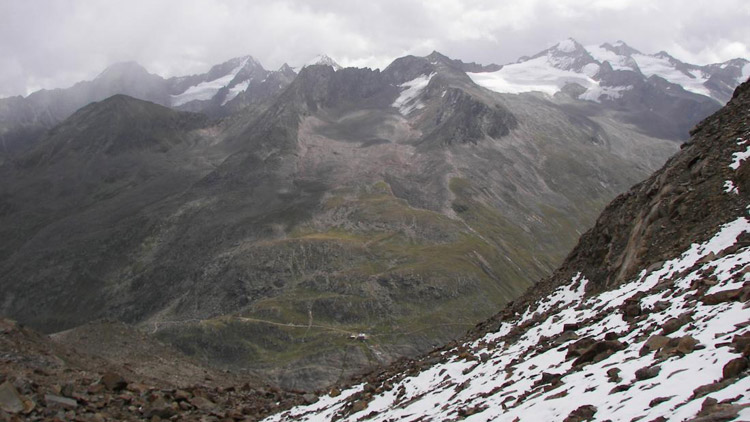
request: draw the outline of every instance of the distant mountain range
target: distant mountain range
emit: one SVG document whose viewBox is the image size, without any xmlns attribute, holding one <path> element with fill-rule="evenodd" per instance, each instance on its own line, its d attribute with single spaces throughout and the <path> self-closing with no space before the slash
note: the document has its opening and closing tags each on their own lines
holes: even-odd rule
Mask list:
<svg viewBox="0 0 750 422">
<path fill-rule="evenodd" d="M 700 66 L 684 63 L 663 52 L 651 55 L 643 54 L 621 41 L 585 47 L 572 39 L 567 39 L 533 56 L 520 58 L 517 63 L 506 65 L 494 72 L 468 73 L 478 85 L 500 93 L 519 93 L 537 91 L 549 95 L 566 94 L 579 99 L 599 103 L 606 107 L 630 111 L 629 120 L 654 135 L 674 139 L 685 139 L 687 135 L 686 129 L 729 100 L 735 87 L 750 76 L 750 61 L 739 58 L 722 63 Z"/>
<path fill-rule="evenodd" d="M 503 66 L 463 63 L 435 52 L 425 57 L 403 56 L 381 70 L 336 67 L 330 59 L 295 70 L 266 71 L 251 57 L 233 59 L 204 74 L 164 80 L 133 63 L 112 66 L 95 79 L 64 90 L 42 91 L 26 97 L 0 100 L 4 152 L 0 164 L 0 312 L 47 332 L 73 328 L 105 316 L 134 324 L 186 352 L 225 367 L 254 369 L 292 389 L 319 387 L 366 368 L 429 349 L 459 335 L 551 272 L 610 200 L 663 164 L 695 124 L 722 106 L 719 100 L 687 89 L 660 76 L 628 70 L 594 59 L 571 40 L 516 64 Z M 547 72 L 531 92 L 520 92 L 519 65 Z M 348 338 L 361 332 L 374 341 L 364 343 Z M 513 86 L 514 93 L 500 92 L 498 86 Z"/>
<path fill-rule="evenodd" d="M 621 41 L 586 47 L 569 38 L 546 50 L 512 64 L 483 66 L 473 63 L 467 64 L 457 61 L 477 84 L 500 93 L 540 92 L 552 95 L 563 92 L 579 99 L 601 103 L 610 107 L 635 110 L 632 120 L 658 136 L 686 140 L 686 129 L 727 102 L 735 86 L 750 76 L 750 62 L 742 57 L 725 62 L 702 66 L 682 62 L 663 52 L 651 55 L 642 53 Z M 135 62 L 118 63 L 109 67 L 92 81 L 81 82 L 68 89 L 41 90 L 24 97 L 0 98 L 0 157 L 18 150 L 25 150 L 29 141 L 70 115 L 80 107 L 116 94 L 123 94 L 180 110 L 202 112 L 214 116 L 226 116 L 250 104 L 260 102 L 278 93 L 294 79 L 297 71 L 285 64 L 277 71 L 267 71 L 251 55 L 232 59 L 212 67 L 207 73 L 166 79 L 152 74 Z M 324 53 L 306 63 L 329 65 L 338 70 L 342 67 Z M 657 117 L 648 113 L 663 113 Z"/>
<path fill-rule="evenodd" d="M 613 44 L 605 43 L 600 46 L 584 46 L 572 39 L 567 39 L 533 56 L 520 58 L 517 63 L 505 65 L 496 72 L 471 74 L 476 83 L 498 92 L 515 93 L 538 91 L 553 95 L 561 91 L 569 84 L 578 84 L 586 90 L 577 97 L 594 102 L 615 101 L 624 97 L 640 85 L 648 84 L 653 76 L 678 86 L 686 91 L 705 96 L 724 104 L 730 99 L 735 87 L 750 77 L 750 61 L 739 58 L 722 63 L 700 66 L 681 62 L 663 51 L 656 54 L 644 54 L 620 41 Z"/>
</svg>

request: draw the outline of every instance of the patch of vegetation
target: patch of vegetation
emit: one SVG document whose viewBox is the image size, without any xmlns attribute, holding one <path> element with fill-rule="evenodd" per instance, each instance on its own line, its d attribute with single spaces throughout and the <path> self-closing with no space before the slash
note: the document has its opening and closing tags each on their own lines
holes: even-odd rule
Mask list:
<svg viewBox="0 0 750 422">
<path fill-rule="evenodd" d="M 197 351 L 184 346 L 190 336 L 203 338 L 200 343 L 222 356 L 228 355 L 217 342 L 229 339 L 249 346 L 237 350 L 233 358 L 226 361 L 239 366 L 278 367 L 327 351 L 341 351 L 353 345 L 350 335 L 363 332 L 370 336 L 369 345 L 387 348 L 409 346 L 421 351 L 460 335 L 477 322 L 489 316 L 528 287 L 529 276 L 519 268 L 528 265 L 520 251 L 530 246 L 524 233 L 510 225 L 500 213 L 472 199 L 468 182 L 456 178 L 451 184 L 458 199 L 465 207 L 460 221 L 432 211 L 410 207 L 404 200 L 394 197 L 389 186 L 382 181 L 356 192 L 340 192 L 330 198 L 323 207 L 346 216 L 321 230 L 312 225 L 298 226 L 285 238 L 268 241 L 259 246 L 280 251 L 306 250 L 309 259 L 323 259 L 326 264 L 314 262 L 299 266 L 291 262 L 286 265 L 296 268 L 282 291 L 254 302 L 242 312 L 216 327 L 206 326 L 161 334 L 189 353 Z M 336 251 L 321 255 L 322 250 Z"/>
</svg>

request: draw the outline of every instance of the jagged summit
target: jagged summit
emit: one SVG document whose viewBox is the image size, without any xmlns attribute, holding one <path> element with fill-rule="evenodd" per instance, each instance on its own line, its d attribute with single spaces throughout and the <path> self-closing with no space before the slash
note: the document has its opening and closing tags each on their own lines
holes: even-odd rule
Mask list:
<svg viewBox="0 0 750 422">
<path fill-rule="evenodd" d="M 319 54 L 313 58 L 308 61 L 303 67 L 311 66 L 316 65 L 328 66 L 332 67 L 336 71 L 343 68 L 332 58 L 325 54 Z"/>
<path fill-rule="evenodd" d="M 603 43 L 600 47 L 610 51 L 618 55 L 625 56 L 629 56 L 633 54 L 641 54 L 639 51 L 625 43 L 624 41 L 619 40 L 614 43 Z"/>
<path fill-rule="evenodd" d="M 493 72 L 499 70 L 502 66 L 495 64 L 484 65 L 473 62 L 466 63 L 458 59 L 452 59 L 445 55 L 437 51 L 432 52 L 424 58 L 432 64 L 442 64 L 464 72 Z"/>
<path fill-rule="evenodd" d="M 252 82 L 259 82 L 267 77 L 268 73 L 258 61 L 250 55 L 234 58 L 214 66 L 205 74 L 195 75 L 170 79 L 172 92 L 171 101 L 171 106 L 190 111 L 202 111 L 214 109 L 225 105 L 247 89 Z"/>
<path fill-rule="evenodd" d="M 279 72 L 285 75 L 292 76 L 296 75 L 296 73 L 293 68 L 286 63 L 285 63 L 279 68 L 278 72 Z"/>
<path fill-rule="evenodd" d="M 428 55 L 424 57 L 431 62 L 435 63 L 440 62 L 449 62 L 453 60 L 443 54 L 435 50 L 434 50 Z"/>
<path fill-rule="evenodd" d="M 574 39 L 572 38 L 568 38 L 563 40 L 562 40 L 556 44 L 552 48 L 562 53 L 573 53 L 581 50 L 585 50 L 583 46 Z"/>
</svg>

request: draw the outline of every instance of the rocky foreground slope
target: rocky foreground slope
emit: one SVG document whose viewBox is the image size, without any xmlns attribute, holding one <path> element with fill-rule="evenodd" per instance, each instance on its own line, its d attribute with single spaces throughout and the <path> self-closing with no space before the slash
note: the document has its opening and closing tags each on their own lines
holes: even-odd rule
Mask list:
<svg viewBox="0 0 750 422">
<path fill-rule="evenodd" d="M 748 183 L 750 148 L 750 81 L 739 87 L 729 105 L 702 123 L 680 153 L 650 178 L 612 202 L 557 272 L 511 306 L 476 329 L 465 338 L 416 360 L 405 361 L 384 371 L 359 378 L 348 386 L 334 389 L 315 404 L 292 409 L 268 420 L 424 421 L 469 420 L 475 421 L 582 420 L 664 421 L 669 420 L 750 420 L 750 380 L 747 376 L 750 351 L 750 217 L 750 187 Z"/>
<path fill-rule="evenodd" d="M 86 327 L 84 336 L 80 330 L 59 334 L 53 339 L 7 319 L 0 319 L 0 421 L 97 421 L 178 420 L 183 421 L 256 420 L 290 406 L 315 401 L 315 395 L 284 391 L 246 374 L 241 376 L 210 369 L 123 324 L 101 320 Z"/>
</svg>

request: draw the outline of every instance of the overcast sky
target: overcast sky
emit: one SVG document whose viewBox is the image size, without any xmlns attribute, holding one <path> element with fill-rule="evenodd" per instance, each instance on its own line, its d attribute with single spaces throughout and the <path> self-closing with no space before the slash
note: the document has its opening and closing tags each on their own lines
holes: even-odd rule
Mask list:
<svg viewBox="0 0 750 422">
<path fill-rule="evenodd" d="M 285 62 L 296 66 L 323 52 L 346 66 L 384 67 L 395 58 L 408 54 L 425 55 L 435 49 L 453 58 L 484 63 L 509 63 L 521 56 L 534 54 L 569 36 L 586 45 L 622 40 L 647 54 L 665 50 L 681 60 L 699 64 L 722 61 L 736 57 L 750 58 L 750 0 L 344 0 L 124 0 L 0 0 L 0 97 L 27 94 L 41 88 L 67 87 L 78 81 L 93 78 L 108 65 L 119 61 L 136 60 L 152 72 L 166 77 L 204 72 L 212 65 L 237 56 L 251 54 L 268 69 L 275 69 Z"/>
</svg>

